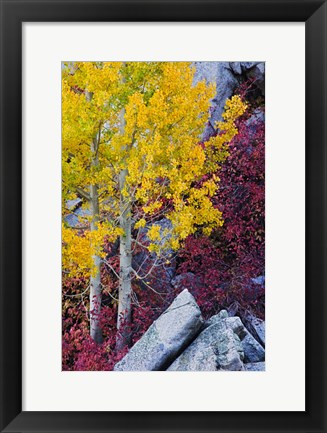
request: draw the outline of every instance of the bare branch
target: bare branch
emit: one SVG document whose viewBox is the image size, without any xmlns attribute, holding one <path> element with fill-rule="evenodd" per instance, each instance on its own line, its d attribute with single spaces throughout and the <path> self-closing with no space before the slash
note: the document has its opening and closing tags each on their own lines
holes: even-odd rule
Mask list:
<svg viewBox="0 0 327 433">
<path fill-rule="evenodd" d="M 80 196 L 88 201 L 92 200 L 91 199 L 89 193 L 86 192 L 86 191 L 79 187 L 76 187 L 76 191 Z"/>
<path fill-rule="evenodd" d="M 103 258 L 102 261 L 103 262 L 108 266 L 120 282 L 121 279 L 119 275 L 117 274 L 115 270 L 109 262 Z"/>
<path fill-rule="evenodd" d="M 70 295 L 63 293 L 63 296 L 72 298 L 77 297 L 83 296 L 89 289 L 90 287 L 88 286 L 85 291 L 84 290 L 81 294 L 71 295 Z"/>
</svg>

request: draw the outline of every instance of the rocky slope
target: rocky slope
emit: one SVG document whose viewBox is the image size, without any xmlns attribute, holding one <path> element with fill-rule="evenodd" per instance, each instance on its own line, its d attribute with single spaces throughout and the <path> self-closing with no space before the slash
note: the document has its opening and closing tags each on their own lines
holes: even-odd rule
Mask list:
<svg viewBox="0 0 327 433">
<path fill-rule="evenodd" d="M 202 317 L 201 312 L 194 298 L 185 288 L 175 299 L 169 307 L 149 328 L 138 342 L 132 347 L 124 358 L 114 366 L 114 371 L 250 371 L 265 371 L 265 349 L 263 345 L 265 325 L 263 321 L 253 317 L 248 319 L 255 331 L 255 336 L 246 328 L 239 317 L 229 317 L 227 311 L 223 310 L 205 322 Z"/>
</svg>

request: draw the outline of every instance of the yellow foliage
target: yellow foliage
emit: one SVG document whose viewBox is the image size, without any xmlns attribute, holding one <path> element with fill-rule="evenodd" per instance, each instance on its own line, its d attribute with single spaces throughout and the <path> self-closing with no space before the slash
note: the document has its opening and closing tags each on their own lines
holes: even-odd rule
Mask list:
<svg viewBox="0 0 327 433">
<path fill-rule="evenodd" d="M 148 238 L 153 241 L 157 241 L 160 240 L 161 237 L 160 232 L 160 226 L 155 224 L 151 226 L 147 233 Z"/>
<path fill-rule="evenodd" d="M 63 69 L 62 80 L 62 184 L 63 207 L 68 198 L 82 190 L 88 193 L 91 184 L 98 187 L 100 209 L 98 217 L 101 221 L 94 231 L 85 230 L 83 234 L 78 231 L 63 226 L 63 268 L 72 273 L 82 273 L 89 276 L 92 271 L 92 255 L 103 257 L 103 241 L 106 236 L 114 240 L 123 233 L 118 223 L 121 210 L 120 201 L 131 202 L 133 214 L 135 205 L 141 214 L 136 217 L 135 228 L 144 227 L 153 215 L 164 215 L 171 220 L 173 228 L 166 241 L 167 247 L 178 249 L 181 241 L 201 227 L 207 235 L 213 228 L 222 224 L 222 214 L 212 206 L 210 198 L 216 193 L 218 178 L 214 177 L 195 188 L 194 183 L 204 175 L 215 171 L 228 155 L 227 143 L 237 134 L 236 119 L 245 112 L 246 106 L 237 95 L 227 101 L 222 123 L 216 124 L 221 133 L 209 139 L 203 146 L 199 145 L 204 126 L 209 116 L 210 101 L 215 94 L 215 86 L 202 81 L 193 86 L 194 70 L 189 62 L 79 62 Z M 147 234 L 153 242 L 148 248 L 157 253 L 160 249 L 156 243 L 162 235 L 159 225 L 152 224 Z M 120 190 L 118 179 L 122 170 L 128 171 L 124 188 Z M 163 198 L 170 200 L 170 208 L 164 209 Z M 122 132 L 121 126 L 122 112 L 125 124 Z"/>
<path fill-rule="evenodd" d="M 134 226 L 136 230 L 137 229 L 143 227 L 145 227 L 146 223 L 146 220 L 143 218 L 140 219 L 140 220 L 136 222 Z"/>
<path fill-rule="evenodd" d="M 92 261 L 90 245 L 90 240 L 87 232 L 85 235 L 77 235 L 75 230 L 66 227 L 62 224 L 62 264 L 63 270 L 71 276 L 82 276 L 89 277 L 92 267 Z"/>
</svg>

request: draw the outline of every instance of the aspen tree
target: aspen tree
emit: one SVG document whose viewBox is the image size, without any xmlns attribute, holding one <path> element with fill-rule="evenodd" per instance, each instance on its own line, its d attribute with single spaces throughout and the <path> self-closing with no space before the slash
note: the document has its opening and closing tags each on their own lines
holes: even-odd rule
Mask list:
<svg viewBox="0 0 327 433">
<path fill-rule="evenodd" d="M 218 187 L 219 179 L 213 175 L 228 155 L 227 144 L 238 132 L 234 121 L 245 112 L 246 107 L 239 97 L 235 96 L 227 102 L 223 121 L 216 125 L 221 132 L 204 143 L 198 143 L 209 115 L 210 101 L 215 94 L 215 85 L 201 81 L 193 85 L 194 68 L 187 62 L 82 62 L 62 69 L 62 207 L 65 215 L 67 199 L 82 198 L 90 216 L 80 231 L 63 222 L 63 269 L 72 276 L 82 275 L 90 280 L 90 330 L 92 338 L 99 343 L 103 340 L 98 319 L 101 306 L 101 262 L 105 261 L 104 238 L 114 241 L 119 238 L 120 272 L 115 274 L 119 281 L 119 293 L 117 327 L 121 338 L 117 343 L 118 349 L 130 343 L 128 329 L 131 319 L 132 279 L 144 279 L 140 272 L 132 267 L 132 250 L 139 241 L 139 234 L 146 226 L 149 243 L 145 247 L 156 256 L 156 260 L 166 259 L 165 252 L 178 249 L 186 237 L 200 229 L 207 235 L 223 223 L 222 216 L 211 200 Z M 171 229 L 161 230 L 157 222 L 160 217 L 166 217 L 171 223 Z M 200 182 L 207 175 L 207 180 Z"/>
</svg>

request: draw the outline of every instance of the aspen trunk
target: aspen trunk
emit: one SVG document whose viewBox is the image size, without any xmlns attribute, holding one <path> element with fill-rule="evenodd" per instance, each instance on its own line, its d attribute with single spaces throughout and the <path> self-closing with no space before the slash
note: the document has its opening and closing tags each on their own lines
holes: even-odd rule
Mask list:
<svg viewBox="0 0 327 433">
<path fill-rule="evenodd" d="M 119 174 L 120 210 L 120 216 L 119 220 L 120 226 L 124 233 L 120 236 L 120 271 L 119 294 L 117 326 L 118 333 L 116 343 L 116 348 L 118 351 L 131 344 L 130 326 L 131 324 L 131 295 L 132 291 L 131 284 L 132 252 L 131 248 L 132 234 L 131 235 L 132 227 L 132 210 L 130 198 L 126 189 L 126 178 L 128 174 L 128 170 L 124 167 Z M 123 135 L 125 131 L 125 109 L 123 108 L 120 113 L 120 134 Z M 121 82 L 125 82 L 123 78 Z"/>
<path fill-rule="evenodd" d="M 102 331 L 100 327 L 99 319 L 99 315 L 101 311 L 102 292 L 101 283 L 101 258 L 96 254 L 92 255 L 93 268 L 91 272 L 90 283 L 90 305 L 89 309 L 90 321 L 90 335 L 95 342 L 101 344 L 103 341 Z M 90 201 L 89 201 L 91 213 L 91 222 L 90 227 L 91 233 L 97 230 L 99 219 L 99 206 L 98 185 L 91 185 L 90 188 Z M 99 162 L 98 155 L 98 150 L 100 135 L 98 138 L 94 138 L 91 144 L 91 151 L 92 155 L 91 166 L 94 167 L 98 166 Z M 94 95 L 90 92 L 86 92 L 86 98 L 89 103 L 92 99 Z"/>
<path fill-rule="evenodd" d="M 99 322 L 99 315 L 101 311 L 102 290 L 101 287 L 101 276 L 100 271 L 101 259 L 96 253 L 92 257 L 93 263 L 93 267 L 90 280 L 90 334 L 94 341 L 101 344 L 103 340 L 102 333 Z M 97 230 L 97 226 L 99 218 L 99 211 L 98 188 L 96 185 L 90 185 L 90 199 L 92 220 L 91 221 L 91 232 Z"/>
<path fill-rule="evenodd" d="M 95 342 L 101 344 L 103 340 L 102 332 L 99 321 L 99 317 L 101 310 L 102 293 L 101 282 L 101 258 L 96 254 L 92 254 L 93 267 L 90 279 L 90 334 Z M 90 185 L 90 198 L 91 220 L 91 232 L 96 231 L 99 220 L 99 206 L 98 185 Z M 91 145 L 92 156 L 92 161 L 91 165 L 94 167 L 98 165 L 98 144 L 96 138 Z"/>
<path fill-rule="evenodd" d="M 118 310 L 117 327 L 118 331 L 117 344 L 117 350 L 121 350 L 125 345 L 129 346 L 131 342 L 130 328 L 131 322 L 131 294 L 132 290 L 131 285 L 131 273 L 132 261 L 131 242 L 132 238 L 131 231 L 132 224 L 131 219 L 131 204 L 128 197 L 124 198 L 122 194 L 124 188 L 127 171 L 126 169 L 121 171 L 119 178 L 119 187 L 121 192 L 120 201 L 120 227 L 124 232 L 120 237 L 120 274 L 119 297 Z"/>
</svg>

